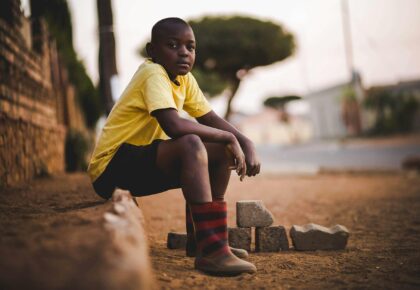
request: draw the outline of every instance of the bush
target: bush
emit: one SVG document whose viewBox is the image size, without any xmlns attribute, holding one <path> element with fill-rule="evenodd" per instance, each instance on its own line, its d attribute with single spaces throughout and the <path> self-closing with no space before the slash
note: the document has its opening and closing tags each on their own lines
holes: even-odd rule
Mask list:
<svg viewBox="0 0 420 290">
<path fill-rule="evenodd" d="M 383 89 L 377 89 L 370 92 L 364 101 L 364 104 L 366 108 L 375 112 L 376 114 L 376 118 L 374 126 L 371 133 L 380 135 L 404 132 L 404 133 L 412 131 L 414 123 L 414 120 L 419 104 L 413 95 L 409 93 L 399 92 L 394 93 Z"/>
<path fill-rule="evenodd" d="M 87 162 L 86 157 L 88 151 L 89 145 L 89 139 L 82 132 L 73 129 L 69 129 L 66 134 L 65 149 L 65 155 L 66 171 L 72 172 L 86 170 L 87 166 Z"/>
</svg>

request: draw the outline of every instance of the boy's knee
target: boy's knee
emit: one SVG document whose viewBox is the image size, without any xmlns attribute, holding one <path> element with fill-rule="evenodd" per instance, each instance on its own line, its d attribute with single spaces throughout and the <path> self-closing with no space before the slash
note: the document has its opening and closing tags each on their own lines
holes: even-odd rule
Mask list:
<svg viewBox="0 0 420 290">
<path fill-rule="evenodd" d="M 200 137 L 196 135 L 192 134 L 188 134 L 183 136 L 178 139 L 182 143 L 183 153 L 190 156 L 196 155 L 198 157 L 207 159 L 207 154 L 206 149 Z"/>
</svg>

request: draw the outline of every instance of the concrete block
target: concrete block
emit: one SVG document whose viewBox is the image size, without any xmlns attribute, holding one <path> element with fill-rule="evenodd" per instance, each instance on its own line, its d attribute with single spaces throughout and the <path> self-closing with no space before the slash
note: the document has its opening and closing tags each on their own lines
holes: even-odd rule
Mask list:
<svg viewBox="0 0 420 290">
<path fill-rule="evenodd" d="M 255 244 L 257 252 L 276 252 L 281 250 L 285 251 L 289 250 L 289 245 L 285 228 L 282 226 L 272 226 L 270 227 L 264 227 L 256 228 L 256 233 Z"/>
<path fill-rule="evenodd" d="M 291 228 L 290 233 L 291 238 L 295 249 L 303 251 L 318 250 L 340 250 L 345 248 L 349 237 L 349 232 L 347 228 L 341 225 L 336 225 L 332 227 L 328 228 L 318 225 L 312 223 L 303 226 L 299 226 L 295 225 Z"/>
<path fill-rule="evenodd" d="M 229 244 L 231 247 L 243 249 L 249 251 L 247 252 L 251 251 L 251 228 L 228 228 L 228 236 Z"/>
<path fill-rule="evenodd" d="M 267 227 L 273 224 L 274 219 L 271 213 L 266 209 L 261 200 L 245 200 L 239 201 L 236 204 L 237 226 L 246 228 L 251 227 Z"/>
<path fill-rule="evenodd" d="M 187 234 L 185 233 L 169 232 L 167 238 L 167 248 L 172 249 L 184 249 L 186 248 L 187 238 Z"/>
</svg>

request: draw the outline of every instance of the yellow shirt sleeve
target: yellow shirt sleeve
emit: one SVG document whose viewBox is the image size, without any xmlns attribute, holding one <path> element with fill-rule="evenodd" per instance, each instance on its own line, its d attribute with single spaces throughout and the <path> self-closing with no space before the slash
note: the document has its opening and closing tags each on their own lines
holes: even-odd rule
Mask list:
<svg viewBox="0 0 420 290">
<path fill-rule="evenodd" d="M 183 108 L 189 115 L 195 118 L 201 117 L 211 111 L 211 107 L 204 95 L 199 87 L 197 82 L 191 73 L 187 74 L 186 92 L 186 96 Z"/>
<path fill-rule="evenodd" d="M 159 73 L 154 73 L 146 79 L 143 85 L 143 89 L 142 93 L 144 100 L 145 105 L 149 114 L 154 111 L 159 109 L 172 108 L 177 109 L 172 93 L 172 87 L 169 79 L 167 75 Z"/>
</svg>

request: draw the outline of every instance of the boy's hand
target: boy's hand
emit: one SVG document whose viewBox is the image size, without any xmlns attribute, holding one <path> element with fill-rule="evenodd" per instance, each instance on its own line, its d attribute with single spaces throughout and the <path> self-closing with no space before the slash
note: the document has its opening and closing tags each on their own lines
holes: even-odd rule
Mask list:
<svg viewBox="0 0 420 290">
<path fill-rule="evenodd" d="M 246 175 L 250 177 L 250 176 L 254 176 L 260 173 L 261 164 L 257 156 L 254 144 L 250 141 L 249 140 L 245 142 L 244 141 L 242 148 L 245 155 L 245 157 L 247 169 Z"/>
<path fill-rule="evenodd" d="M 233 168 L 230 169 L 235 169 L 240 178 L 241 182 L 243 180 L 247 172 L 247 166 L 245 160 L 245 155 L 239 143 L 236 138 L 233 138 L 233 140 L 227 144 L 227 148 L 232 154 L 234 158 L 235 164 Z"/>
</svg>

